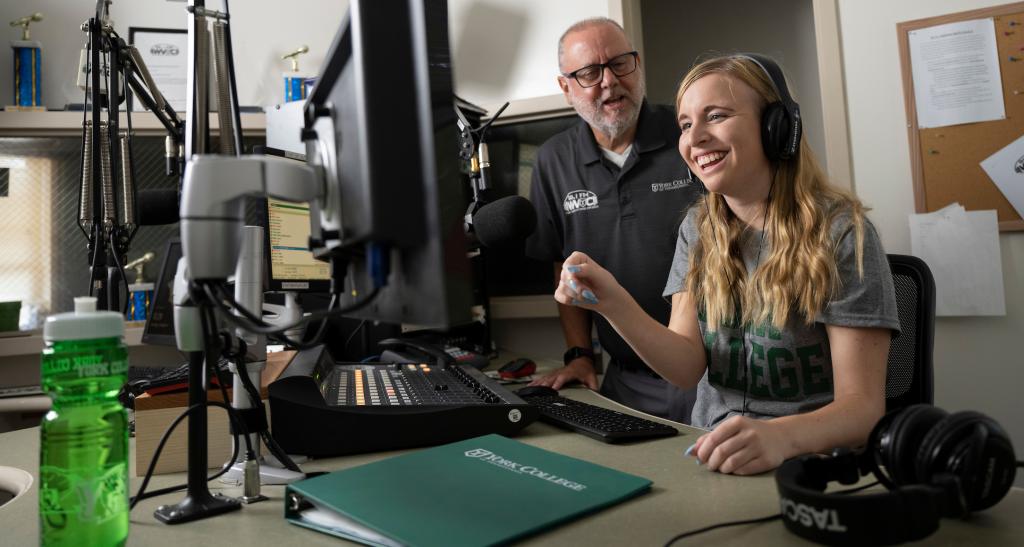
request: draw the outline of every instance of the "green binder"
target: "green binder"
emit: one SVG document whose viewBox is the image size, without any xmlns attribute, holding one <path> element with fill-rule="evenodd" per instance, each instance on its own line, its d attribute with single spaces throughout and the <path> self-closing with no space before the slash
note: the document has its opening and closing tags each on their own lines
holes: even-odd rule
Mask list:
<svg viewBox="0 0 1024 547">
<path fill-rule="evenodd" d="M 427 449 L 293 483 L 285 489 L 285 519 L 298 525 L 370 545 L 473 546 L 506 543 L 622 501 L 649 490 L 651 480 L 531 446 L 497 435 L 490 435 Z"/>
</svg>

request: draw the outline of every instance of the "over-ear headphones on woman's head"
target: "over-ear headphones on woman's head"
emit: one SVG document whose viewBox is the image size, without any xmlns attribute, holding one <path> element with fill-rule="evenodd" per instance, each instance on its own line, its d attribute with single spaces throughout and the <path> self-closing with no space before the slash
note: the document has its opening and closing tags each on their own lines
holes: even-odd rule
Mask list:
<svg viewBox="0 0 1024 547">
<path fill-rule="evenodd" d="M 1012 445 L 1004 429 L 991 418 L 973 411 L 949 413 L 930 405 L 914 405 L 888 414 L 875 425 L 862 452 L 837 450 L 831 457 L 805 456 L 786 461 L 775 473 L 784 524 L 791 532 L 817 542 L 834 545 L 893 544 L 927 537 L 938 528 L 940 517 L 958 517 L 990 507 L 1003 498 L 1013 484 L 1017 463 Z M 871 472 L 889 489 L 885 492 L 862 495 L 825 494 L 829 481 L 852 484 Z"/>
<path fill-rule="evenodd" d="M 799 106 L 791 96 L 781 70 L 773 60 L 766 56 L 750 53 L 737 54 L 737 57 L 749 59 L 760 67 L 770 80 L 781 99 L 767 105 L 762 116 L 762 142 L 765 154 L 772 161 L 787 160 L 797 156 L 802 132 L 802 123 L 800 115 Z"/>
</svg>

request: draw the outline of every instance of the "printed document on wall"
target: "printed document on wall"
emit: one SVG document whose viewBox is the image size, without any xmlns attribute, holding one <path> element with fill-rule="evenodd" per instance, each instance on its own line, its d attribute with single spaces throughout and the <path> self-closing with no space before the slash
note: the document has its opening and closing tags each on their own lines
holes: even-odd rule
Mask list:
<svg viewBox="0 0 1024 547">
<path fill-rule="evenodd" d="M 1001 316 L 1006 314 L 997 218 L 995 210 L 965 211 L 960 204 L 953 204 L 935 212 L 910 216 L 910 226 L 912 253 L 926 262 L 934 277 L 936 288 L 936 316 Z"/>
<path fill-rule="evenodd" d="M 1024 217 L 1024 135 L 979 163 L 990 178 L 995 184 L 1021 217 Z"/>
<path fill-rule="evenodd" d="M 919 128 L 927 128 L 1004 119 L 1005 112 L 994 22 L 992 18 L 988 18 L 929 27 L 908 32 L 914 90 Z"/>
</svg>

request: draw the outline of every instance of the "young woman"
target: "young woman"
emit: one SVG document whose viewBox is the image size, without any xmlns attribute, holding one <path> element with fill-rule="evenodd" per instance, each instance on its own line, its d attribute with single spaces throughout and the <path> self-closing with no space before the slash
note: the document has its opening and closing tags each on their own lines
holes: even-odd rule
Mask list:
<svg viewBox="0 0 1024 547">
<path fill-rule="evenodd" d="M 797 455 L 861 445 L 884 410 L 885 371 L 890 339 L 899 326 L 891 275 L 880 240 L 856 198 L 828 184 L 804 139 L 796 132 L 788 160 L 776 148 L 787 145 L 776 124 L 762 136 L 763 124 L 778 122 L 779 108 L 792 103 L 780 71 L 766 58 L 731 56 L 708 60 L 693 68 L 681 82 L 676 103 L 681 134 L 678 150 L 692 172 L 702 180 L 708 193 L 689 212 L 680 226 L 673 266 L 664 292 L 673 305 L 668 328 L 648 317 L 609 273 L 583 253 L 574 253 L 565 261 L 555 300 L 600 312 L 654 370 L 681 388 L 699 387 L 691 423 L 712 430 L 698 438 L 690 453 L 713 470 L 744 475 L 764 472 Z"/>
</svg>

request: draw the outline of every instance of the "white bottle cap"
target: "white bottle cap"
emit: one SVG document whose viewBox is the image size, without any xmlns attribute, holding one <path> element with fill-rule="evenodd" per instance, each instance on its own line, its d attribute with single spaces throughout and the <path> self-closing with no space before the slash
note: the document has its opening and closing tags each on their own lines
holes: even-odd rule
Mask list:
<svg viewBox="0 0 1024 547">
<path fill-rule="evenodd" d="M 76 314 L 79 313 L 94 312 L 96 311 L 97 301 L 96 297 L 87 296 L 85 297 L 74 297 L 74 310 Z"/>
<path fill-rule="evenodd" d="M 124 320 L 119 313 L 112 311 L 96 311 L 96 297 L 75 297 L 75 312 L 57 314 L 47 317 L 44 327 L 44 342 L 109 338 L 122 338 L 124 334 Z"/>
</svg>

